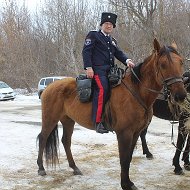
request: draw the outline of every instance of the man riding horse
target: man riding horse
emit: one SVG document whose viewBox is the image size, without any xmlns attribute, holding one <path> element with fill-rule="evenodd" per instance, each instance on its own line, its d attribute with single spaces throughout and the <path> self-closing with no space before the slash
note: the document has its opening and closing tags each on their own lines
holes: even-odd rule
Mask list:
<svg viewBox="0 0 190 190">
<path fill-rule="evenodd" d="M 112 13 L 104 12 L 102 15 L 100 24 L 101 28 L 99 31 L 90 31 L 86 37 L 82 53 L 83 57 L 84 67 L 88 78 L 93 78 L 93 98 L 92 115 L 92 119 L 95 126 L 96 132 L 101 133 L 108 133 L 108 130 L 103 126 L 102 121 L 102 114 L 104 107 L 106 101 L 110 90 L 110 87 L 108 79 L 108 73 L 113 65 L 114 67 L 114 56 L 125 65 L 129 67 L 134 67 L 135 65 L 119 48 L 115 39 L 110 35 L 113 30 L 116 26 L 117 15 Z"/>
</svg>

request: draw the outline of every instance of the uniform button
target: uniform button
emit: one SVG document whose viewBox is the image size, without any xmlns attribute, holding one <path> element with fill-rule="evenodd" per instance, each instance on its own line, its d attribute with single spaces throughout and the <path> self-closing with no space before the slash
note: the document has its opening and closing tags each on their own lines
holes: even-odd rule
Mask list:
<svg viewBox="0 0 190 190">
<path fill-rule="evenodd" d="M 109 46 L 108 49 L 110 49 Z"/>
<path fill-rule="evenodd" d="M 113 52 L 110 52 L 110 56 L 112 53 Z"/>
<path fill-rule="evenodd" d="M 106 42 L 109 43 L 109 42 L 110 41 Z"/>
<path fill-rule="evenodd" d="M 109 60 L 112 61 L 112 59 Z"/>
</svg>

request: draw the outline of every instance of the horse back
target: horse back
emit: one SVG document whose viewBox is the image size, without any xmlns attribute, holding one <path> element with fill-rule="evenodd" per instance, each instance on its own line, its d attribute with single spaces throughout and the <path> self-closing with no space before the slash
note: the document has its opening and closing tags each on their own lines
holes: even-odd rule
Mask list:
<svg viewBox="0 0 190 190">
<path fill-rule="evenodd" d="M 64 97 L 68 97 L 72 94 L 77 93 L 75 92 L 76 90 L 76 83 L 75 79 L 70 77 L 71 78 L 65 78 L 61 80 L 58 80 L 54 82 L 47 86 L 47 87 L 42 94 L 42 102 L 46 101 L 44 99 L 50 98 L 51 99 L 55 97 L 60 96 L 64 94 Z"/>
<path fill-rule="evenodd" d="M 68 104 L 69 100 L 71 103 L 75 96 L 76 98 L 76 83 L 74 78 L 64 78 L 64 79 L 56 81 L 47 86 L 47 87 L 43 92 L 41 97 L 42 111 L 42 115 L 47 115 L 58 118 L 58 117 L 53 115 L 60 115 L 65 109 L 65 105 Z"/>
<path fill-rule="evenodd" d="M 42 113 L 45 113 L 46 116 L 51 114 L 52 117 L 55 118 L 63 123 L 64 123 L 65 119 L 65 118 L 70 119 L 85 127 L 91 129 L 95 129 L 92 125 L 91 116 L 92 108 L 92 104 L 91 102 L 85 103 L 80 102 L 77 91 L 76 79 L 74 78 L 64 78 L 64 79 L 56 81 L 51 84 L 46 88 L 42 94 Z"/>
</svg>

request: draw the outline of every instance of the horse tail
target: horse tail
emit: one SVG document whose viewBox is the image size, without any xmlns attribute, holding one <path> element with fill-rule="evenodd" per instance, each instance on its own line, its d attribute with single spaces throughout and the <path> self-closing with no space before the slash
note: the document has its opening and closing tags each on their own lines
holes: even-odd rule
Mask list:
<svg viewBox="0 0 190 190">
<path fill-rule="evenodd" d="M 59 163 L 58 154 L 59 141 L 58 130 L 58 126 L 57 123 L 55 127 L 48 137 L 45 148 L 44 153 L 45 153 L 45 157 L 47 166 L 50 164 L 55 167 L 56 167 L 56 164 Z"/>
</svg>

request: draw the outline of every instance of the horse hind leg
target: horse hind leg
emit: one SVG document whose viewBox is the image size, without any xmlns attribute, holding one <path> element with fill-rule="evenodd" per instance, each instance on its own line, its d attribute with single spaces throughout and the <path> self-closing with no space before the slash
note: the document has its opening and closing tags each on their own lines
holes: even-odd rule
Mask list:
<svg viewBox="0 0 190 190">
<path fill-rule="evenodd" d="M 42 130 L 40 134 L 38 135 L 37 139 L 39 142 L 39 149 L 38 153 L 37 164 L 39 168 L 38 171 L 38 175 L 39 175 L 43 176 L 47 174 L 46 173 L 43 164 L 43 154 L 45 149 L 46 164 L 48 165 L 50 161 L 52 162 L 52 166 L 55 165 L 56 167 L 56 162 L 58 162 L 58 156 L 57 152 L 58 144 L 58 130 L 57 125 L 58 124 L 54 125 L 53 129 L 47 130 Z"/>
<path fill-rule="evenodd" d="M 153 160 L 153 155 L 152 154 L 149 150 L 146 140 L 146 136 L 148 127 L 146 128 L 141 132 L 140 136 L 142 144 L 143 154 L 145 154 L 147 159 L 151 160 L 152 158 Z"/>
<path fill-rule="evenodd" d="M 43 159 L 42 161 L 43 155 L 43 150 L 44 150 L 47 138 L 44 138 L 42 135 L 42 133 L 40 133 L 37 138 L 38 143 L 39 145 L 38 156 L 37 160 L 37 164 L 39 168 L 38 171 L 38 175 L 45 176 L 43 175 L 47 175 L 46 174 L 43 164 Z"/>
<path fill-rule="evenodd" d="M 63 126 L 63 132 L 62 141 L 66 154 L 69 165 L 73 170 L 74 175 L 82 175 L 82 173 L 76 165 L 72 155 L 71 148 L 71 138 L 73 133 L 74 127 L 75 122 L 71 119 L 70 118 L 66 118 L 66 119 L 61 120 L 61 122 Z"/>
</svg>

